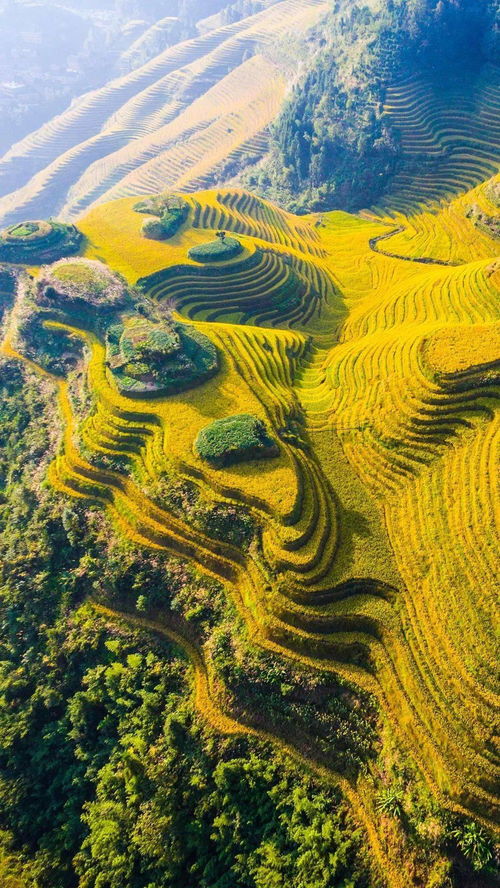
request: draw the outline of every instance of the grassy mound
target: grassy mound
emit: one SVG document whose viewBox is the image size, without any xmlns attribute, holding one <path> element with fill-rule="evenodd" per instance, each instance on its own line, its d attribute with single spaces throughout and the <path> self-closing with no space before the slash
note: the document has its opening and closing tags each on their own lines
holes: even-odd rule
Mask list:
<svg viewBox="0 0 500 888">
<path fill-rule="evenodd" d="M 187 218 L 189 210 L 189 204 L 181 198 L 174 195 L 165 194 L 151 197 L 136 204 L 134 208 L 137 212 L 146 214 L 158 218 L 147 219 L 142 226 L 142 233 L 144 237 L 154 240 L 164 240 L 173 236 Z"/>
<path fill-rule="evenodd" d="M 201 262 L 206 262 L 221 261 L 231 259 L 240 254 L 243 248 L 241 243 L 236 238 L 230 237 L 224 237 L 199 245 L 193 247 L 188 251 L 189 258 Z"/>
<path fill-rule="evenodd" d="M 24 339 L 32 341 L 35 328 L 48 322 L 53 322 L 74 325 L 98 334 L 103 334 L 115 316 L 126 308 L 133 308 L 134 303 L 132 295 L 123 279 L 101 262 L 81 258 L 72 259 L 64 259 L 50 266 L 43 266 L 38 275 L 25 289 L 24 310 L 22 326 Z M 46 332 L 38 331 L 36 337 L 42 346 Z"/>
<path fill-rule="evenodd" d="M 102 307 L 110 309 L 126 303 L 126 286 L 124 281 L 101 262 L 81 258 L 71 260 L 63 260 L 51 266 L 42 269 L 37 282 L 37 300 L 39 304 L 66 310 L 85 306 Z"/>
<path fill-rule="evenodd" d="M 49 221 L 29 221 L 21 223 L 17 223 L 4 230 L 0 236 L 0 261 L 24 264 L 38 264 L 55 261 L 63 257 L 76 253 L 80 248 L 83 239 L 82 235 L 75 226 Z"/>
<path fill-rule="evenodd" d="M 215 421 L 201 430 L 198 435 L 195 442 L 195 449 L 200 457 L 215 467 L 220 468 L 245 461 L 279 455 L 279 447 L 269 434 L 262 420 L 248 414 L 240 414 Z"/>
<path fill-rule="evenodd" d="M 155 323 L 143 317 L 136 316 L 124 319 L 122 323 L 115 324 L 108 329 L 106 337 L 106 358 L 108 367 L 120 393 L 134 397 L 147 397 L 164 395 L 182 391 L 197 385 L 214 375 L 219 368 L 217 349 L 208 338 L 192 327 L 178 323 Z"/>
</svg>

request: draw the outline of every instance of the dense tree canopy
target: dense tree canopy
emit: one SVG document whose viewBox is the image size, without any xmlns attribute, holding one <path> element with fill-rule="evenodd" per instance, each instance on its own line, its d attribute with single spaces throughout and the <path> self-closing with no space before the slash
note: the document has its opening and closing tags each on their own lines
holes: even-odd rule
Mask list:
<svg viewBox="0 0 500 888">
<path fill-rule="evenodd" d="M 336 0 L 326 23 L 321 24 L 312 42 L 313 58 L 300 69 L 301 73 L 292 96 L 272 129 L 272 150 L 269 162 L 248 178 L 249 184 L 288 203 L 292 209 L 359 209 L 377 200 L 403 163 L 398 137 L 381 113 L 386 85 L 418 73 L 444 80 L 466 75 L 470 80 L 483 62 L 498 58 L 499 8 L 495 0 L 479 3 L 474 0 L 389 0 L 368 6 L 361 0 Z"/>
</svg>

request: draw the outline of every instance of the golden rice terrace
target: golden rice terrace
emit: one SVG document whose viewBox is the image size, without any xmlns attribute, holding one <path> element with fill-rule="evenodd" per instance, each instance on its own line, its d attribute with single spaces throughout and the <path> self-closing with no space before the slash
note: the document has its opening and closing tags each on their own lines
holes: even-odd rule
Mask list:
<svg viewBox="0 0 500 888">
<path fill-rule="evenodd" d="M 424 779 L 431 795 L 452 812 L 471 815 L 493 830 L 498 817 L 498 751 L 495 745 L 495 674 L 498 663 L 494 631 L 497 567 L 500 326 L 498 241 L 467 212 L 474 205 L 489 218 L 497 215 L 495 180 L 490 180 L 440 209 L 411 215 L 354 217 L 341 212 L 295 217 L 241 190 L 207 191 L 185 196 L 189 212 L 180 230 L 168 241 L 145 239 L 133 197 L 93 208 L 77 225 L 85 237 L 84 259 L 65 260 L 29 281 L 23 272 L 3 351 L 41 369 L 58 391 L 63 440 L 49 471 L 50 483 L 66 495 L 101 504 L 122 535 L 147 547 L 175 553 L 224 585 L 258 646 L 343 677 L 377 698 L 383 718 Z M 158 504 L 148 491 L 171 470 L 197 487 L 209 501 L 246 509 L 261 530 L 261 549 L 245 551 L 195 528 L 181 515 Z M 283 750 L 340 785 L 371 848 L 374 865 L 392 887 L 417 884 L 392 857 L 369 771 L 355 779 L 334 771 L 293 745 L 274 738 Z M 51 344 L 77 353 L 83 343 L 90 405 L 86 413 L 77 412 L 63 369 L 54 370 L 24 345 L 36 322 Z M 246 730 L 231 714 L 218 709 L 207 666 L 182 631 L 142 619 L 183 644 L 197 671 L 197 705 L 218 731 Z M 239 241 L 241 248 L 233 259 L 205 262 L 189 258 L 200 244 L 217 243 L 217 234 Z M 229 428 L 239 459 L 203 458 L 195 444 L 212 427 L 217 448 Z M 267 444 L 260 453 L 244 438 L 257 430 Z M 85 306 L 85 291 L 101 280 L 99 298 Z"/>
</svg>

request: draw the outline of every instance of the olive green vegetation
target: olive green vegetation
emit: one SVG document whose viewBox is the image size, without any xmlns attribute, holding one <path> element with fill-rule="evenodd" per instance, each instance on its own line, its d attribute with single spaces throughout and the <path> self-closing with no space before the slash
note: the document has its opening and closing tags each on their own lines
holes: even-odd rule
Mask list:
<svg viewBox="0 0 500 888">
<path fill-rule="evenodd" d="M 82 355 L 83 347 L 82 340 L 78 337 L 60 330 L 56 331 L 46 327 L 43 323 L 43 315 L 36 311 L 29 311 L 20 321 L 18 338 L 16 345 L 20 352 L 50 373 L 62 376 L 75 367 Z"/>
<path fill-rule="evenodd" d="M 264 423 L 258 418 L 248 414 L 239 414 L 215 421 L 209 425 L 200 430 L 195 442 L 195 450 L 201 458 L 218 468 L 249 460 L 275 456 L 279 455 L 279 448 L 268 432 Z"/>
<path fill-rule="evenodd" d="M 148 219 L 143 223 L 141 231 L 143 235 L 148 239 L 160 241 L 166 239 L 166 235 L 164 226 L 161 220 L 157 219 Z"/>
<path fill-rule="evenodd" d="M 81 258 L 64 259 L 42 269 L 36 284 L 36 300 L 42 306 L 46 305 L 63 310 L 85 307 L 99 308 L 105 311 L 125 306 L 129 300 L 125 280 L 111 270 L 104 264 L 98 261 Z"/>
<path fill-rule="evenodd" d="M 473 205 L 466 213 L 467 218 L 471 219 L 477 228 L 490 236 L 496 238 L 500 238 L 500 216 L 498 215 L 491 216 L 486 213 L 477 205 Z"/>
<path fill-rule="evenodd" d="M 439 88 L 461 76 L 472 81 L 485 61 L 498 62 L 498 17 L 500 13 L 497 0 L 397 0 L 368 5 L 364 0 L 336 0 L 329 15 L 313 32 L 305 46 L 311 55 L 304 60 L 305 77 L 299 79 L 290 99 L 271 128 L 271 150 L 267 161 L 242 177 L 245 186 L 295 211 L 333 209 L 358 210 L 377 202 L 388 189 L 395 174 L 403 168 L 411 173 L 413 160 L 404 158 L 398 134 L 382 111 L 386 87 L 415 75 L 427 75 Z"/>
<path fill-rule="evenodd" d="M 53 262 L 63 257 L 77 253 L 81 247 L 83 239 L 82 235 L 75 225 L 51 221 L 47 222 L 33 222 L 17 223 L 0 234 L 0 262 L 22 263 L 36 265 Z"/>
<path fill-rule="evenodd" d="M 493 181 L 486 189 L 486 194 L 489 200 L 493 203 L 495 207 L 500 208 L 500 182 Z"/>
<path fill-rule="evenodd" d="M 241 253 L 243 248 L 241 243 L 236 238 L 225 236 L 212 241 L 192 247 L 188 253 L 190 259 L 201 262 L 207 262 L 228 260 L 233 258 Z"/>
<path fill-rule="evenodd" d="M 61 374 L 74 367 L 82 352 L 82 338 L 50 328 L 51 322 L 71 324 L 77 321 L 104 337 L 106 344 L 106 362 L 110 376 L 121 393 L 134 397 L 154 397 L 185 390 L 201 383 L 212 377 L 220 369 L 217 349 L 207 336 L 189 325 L 173 321 L 170 310 L 157 307 L 138 291 L 128 287 L 125 281 L 100 262 L 79 258 L 72 260 L 65 259 L 43 268 L 35 280 L 25 272 L 19 272 L 19 305 L 15 346 L 20 352 L 52 373 Z"/>
<path fill-rule="evenodd" d="M 81 322 L 83 326 L 102 333 L 121 310 L 133 308 L 134 301 L 123 280 L 101 263 L 78 258 L 73 260 L 64 259 L 50 266 L 44 266 L 35 279 L 25 271 L 18 271 L 17 277 L 18 307 L 15 326 L 14 345 L 20 353 L 39 364 L 48 372 L 62 374 L 73 367 L 81 354 L 83 345 L 80 337 L 52 330 L 47 324 L 52 322 L 67 323 Z"/>
<path fill-rule="evenodd" d="M 142 225 L 142 233 L 147 239 L 165 240 L 173 236 L 188 217 L 189 209 L 188 203 L 182 197 L 166 193 L 147 198 L 135 204 L 134 209 L 138 212 L 157 217 L 152 219 L 147 219 Z"/>
<path fill-rule="evenodd" d="M 116 538 L 100 509 L 70 504 L 39 480 L 55 445 L 56 410 L 51 383 L 23 377 L 17 363 L 2 360 L 0 415 L 0 530 L 3 542 L 0 594 L 2 624 L 0 686 L 0 828 L 6 865 L 32 888 L 178 888 L 265 888 L 287 884 L 303 888 L 369 888 L 359 852 L 360 842 L 336 790 L 323 786 L 265 744 L 254 739 L 220 737 L 204 726 L 191 703 L 191 667 L 176 648 L 155 636 L 100 617 L 85 601 L 89 595 L 119 601 L 128 594 L 140 610 L 161 604 L 182 613 L 201 637 L 215 634 L 214 651 L 221 675 L 231 668 L 229 696 L 236 698 L 251 683 L 261 708 L 271 691 L 277 717 L 283 708 L 282 729 L 300 717 L 305 728 L 310 722 L 317 676 L 255 653 L 242 635 L 242 647 L 249 652 L 232 662 L 225 637 L 233 617 L 220 584 L 200 577 L 176 559 L 129 546 Z M 324 732 L 330 722 L 330 746 L 338 729 L 343 735 L 338 754 L 359 734 L 358 762 L 371 753 L 374 714 L 362 717 L 354 690 L 331 684 L 318 693 L 315 719 Z"/>
<path fill-rule="evenodd" d="M 4 836 L 0 834 L 0 885 L 4 888 L 27 888 L 27 880 L 23 873 L 23 868 L 17 859 L 15 855 L 11 855 L 6 852 L 3 847 L 4 843 L 8 843 L 8 836 Z"/>
<path fill-rule="evenodd" d="M 10 308 L 14 301 L 17 282 L 17 277 L 16 270 L 7 265 L 0 265 L 0 322 L 6 309 Z"/>
<path fill-rule="evenodd" d="M 125 324 L 115 324 L 108 328 L 106 336 L 107 361 L 112 377 L 121 393 L 134 397 L 152 397 L 182 391 L 209 379 L 217 372 L 219 365 L 217 350 L 209 338 L 193 327 L 164 318 L 161 323 L 154 323 L 138 315 Z"/>
<path fill-rule="evenodd" d="M 143 491 L 152 501 L 215 539 L 220 539 L 232 544 L 246 552 L 255 542 L 259 528 L 245 507 L 210 502 L 205 499 L 196 485 L 186 479 L 181 478 L 172 466 L 153 481 L 144 479 L 139 468 L 135 464 L 132 468 L 132 475 Z"/>
</svg>

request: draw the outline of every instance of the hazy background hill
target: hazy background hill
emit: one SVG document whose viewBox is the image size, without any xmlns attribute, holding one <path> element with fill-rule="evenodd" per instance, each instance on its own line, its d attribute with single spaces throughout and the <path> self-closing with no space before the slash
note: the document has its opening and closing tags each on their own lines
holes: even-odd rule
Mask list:
<svg viewBox="0 0 500 888">
<path fill-rule="evenodd" d="M 236 20 L 250 9 L 271 4 L 250 0 L 230 6 L 223 0 L 150 0 L 146 3 L 129 0 L 67 0 L 59 3 L 47 0 L 4 0 L 0 4 L 0 32 L 2 36 L 2 53 L 0 59 L 0 107 L 3 123 L 0 133 L 0 149 L 5 150 L 17 140 L 66 107 L 78 95 L 138 66 L 170 45 L 198 35 L 199 31 L 210 27 L 210 17 L 218 15 L 220 23 Z"/>
<path fill-rule="evenodd" d="M 189 189 L 209 181 L 226 179 L 248 160 L 259 158 L 266 152 L 268 124 L 281 112 L 294 70 L 297 76 L 297 60 L 307 55 L 307 33 L 330 9 L 324 0 L 240 0 L 228 5 L 216 0 L 197 0 L 191 2 L 148 4 L 149 19 L 145 21 L 141 3 L 118 3 L 95 10 L 91 5 L 77 13 L 82 41 L 80 56 L 64 65 L 65 86 L 57 96 L 68 107 L 10 147 L 0 161 L 0 189 L 3 221 L 14 220 L 20 216 L 75 215 L 92 202 L 123 194 L 157 191 L 164 187 Z M 11 29 L 11 66 L 14 70 L 22 28 L 19 24 Z M 5 10 L 6 20 L 12 23 L 18 17 L 28 21 L 27 7 L 14 3 L 14 13 Z M 33 83 L 45 68 L 41 59 L 25 78 Z M 46 37 L 41 25 L 37 33 L 43 46 Z M 20 109 L 20 103 L 10 96 L 11 109 Z M 49 28 L 49 4 L 42 4 Z M 92 28 L 93 41 L 84 37 L 85 29 Z M 72 75 L 67 65 L 79 68 L 78 77 Z M 29 110 L 23 118 L 25 131 L 30 117 Z"/>
<path fill-rule="evenodd" d="M 230 183 L 241 184 L 296 211 L 364 208 L 403 209 L 449 197 L 491 176 L 498 169 L 500 136 L 496 114 L 500 100 L 497 0 L 310 0 L 167 0 L 144 4 L 130 0 L 55 3 L 8 0 L 2 7 L 3 55 L 0 64 L 0 105 L 4 153 L 0 160 L 0 222 L 4 224 L 32 216 L 74 218 L 93 204 L 119 197 L 169 189 L 184 191 Z"/>
</svg>

